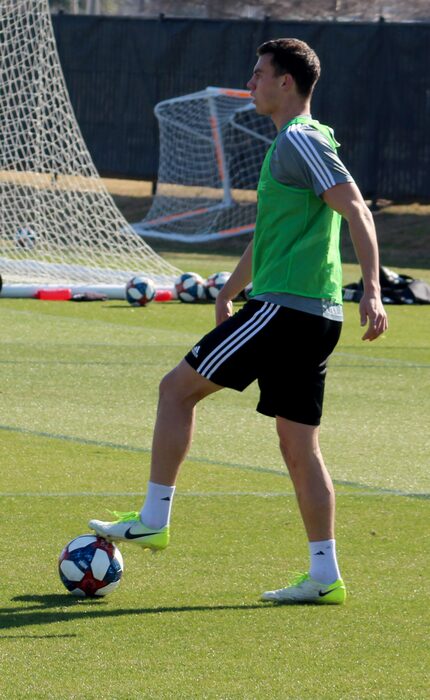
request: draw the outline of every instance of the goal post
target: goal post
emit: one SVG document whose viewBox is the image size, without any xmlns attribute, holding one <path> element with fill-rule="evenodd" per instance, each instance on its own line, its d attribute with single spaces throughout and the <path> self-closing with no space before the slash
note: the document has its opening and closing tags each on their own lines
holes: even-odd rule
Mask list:
<svg viewBox="0 0 430 700">
<path fill-rule="evenodd" d="M 266 117 L 258 115 L 248 91 L 230 88 L 209 87 L 204 90 L 160 102 L 154 109 L 159 123 L 160 141 L 159 171 L 156 191 L 151 208 L 144 220 L 133 225 L 134 230 L 146 238 L 158 238 L 189 242 L 201 242 L 248 233 L 254 231 L 256 212 L 256 191 L 261 165 L 265 154 L 275 135 L 273 123 Z"/>
<path fill-rule="evenodd" d="M 150 276 L 158 287 L 170 287 L 180 271 L 156 254 L 148 244 L 137 234 L 120 213 L 96 170 L 81 133 L 72 108 L 60 64 L 47 0 L 0 0 L 0 64 L 2 85 L 0 95 L 0 272 L 6 284 L 67 285 L 81 288 L 101 286 L 107 294 L 110 287 L 122 287 L 133 275 L 142 274 Z"/>
</svg>

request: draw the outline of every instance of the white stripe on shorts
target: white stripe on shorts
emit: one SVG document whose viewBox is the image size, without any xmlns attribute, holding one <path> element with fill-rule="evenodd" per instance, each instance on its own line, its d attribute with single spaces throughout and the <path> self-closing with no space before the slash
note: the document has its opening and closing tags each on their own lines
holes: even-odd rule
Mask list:
<svg viewBox="0 0 430 700">
<path fill-rule="evenodd" d="M 264 302 L 263 306 L 242 326 L 219 344 L 203 361 L 197 370 L 201 375 L 209 379 L 216 370 L 235 352 L 250 339 L 260 331 L 275 315 L 281 307 L 275 304 L 268 302 Z"/>
<path fill-rule="evenodd" d="M 204 373 L 208 368 L 206 365 L 216 361 L 220 352 L 226 345 L 231 343 L 235 337 L 242 333 L 252 324 L 259 320 L 258 317 L 266 313 L 271 309 L 268 308 L 274 305 L 269 302 L 264 302 L 262 306 L 256 311 L 252 317 L 248 319 L 245 323 L 234 331 L 231 335 L 226 338 L 210 352 L 208 356 L 205 358 L 197 369 L 200 374 Z"/>
</svg>

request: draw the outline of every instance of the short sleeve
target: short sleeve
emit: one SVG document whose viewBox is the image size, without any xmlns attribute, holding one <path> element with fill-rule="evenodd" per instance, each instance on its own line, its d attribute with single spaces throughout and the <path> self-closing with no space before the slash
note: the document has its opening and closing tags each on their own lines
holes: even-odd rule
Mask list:
<svg viewBox="0 0 430 700">
<path fill-rule="evenodd" d="M 304 124 L 293 124 L 279 134 L 270 164 L 271 175 L 282 184 L 300 188 L 312 189 L 318 197 L 335 185 L 354 181 L 349 172 L 326 137 L 318 129 Z"/>
</svg>

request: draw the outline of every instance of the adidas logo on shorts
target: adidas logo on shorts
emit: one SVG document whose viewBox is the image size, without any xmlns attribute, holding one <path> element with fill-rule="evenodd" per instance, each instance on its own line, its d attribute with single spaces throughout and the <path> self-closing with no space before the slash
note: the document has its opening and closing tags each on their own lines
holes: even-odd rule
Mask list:
<svg viewBox="0 0 430 700">
<path fill-rule="evenodd" d="M 191 352 L 195 357 L 199 357 L 198 356 L 200 350 L 200 346 L 198 345 L 194 347 Z"/>
</svg>

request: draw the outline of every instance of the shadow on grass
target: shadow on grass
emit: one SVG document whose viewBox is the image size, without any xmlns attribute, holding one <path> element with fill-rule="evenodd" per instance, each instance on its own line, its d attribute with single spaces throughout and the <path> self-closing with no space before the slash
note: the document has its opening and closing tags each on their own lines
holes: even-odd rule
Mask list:
<svg viewBox="0 0 430 700">
<path fill-rule="evenodd" d="M 130 615 L 141 615 L 171 613 L 213 612 L 231 610 L 250 610 L 268 608 L 262 603 L 243 605 L 206 605 L 184 606 L 165 606 L 142 608 L 133 608 L 117 609 L 107 608 L 107 603 L 102 599 L 77 599 L 67 595 L 39 595 L 17 596 L 11 600 L 19 603 L 27 602 L 31 605 L 19 607 L 0 608 L 0 628 L 4 631 L 8 629 L 13 629 L 37 625 L 42 625 L 86 618 L 112 618 Z M 57 635 L 61 636 L 74 636 L 72 635 Z"/>
<path fill-rule="evenodd" d="M 75 638 L 79 635 L 73 634 L 45 634 L 47 635 L 39 634 L 0 634 L 0 639 L 11 639 L 16 640 L 27 639 L 31 640 L 38 639 L 48 639 L 71 638 Z"/>
</svg>

